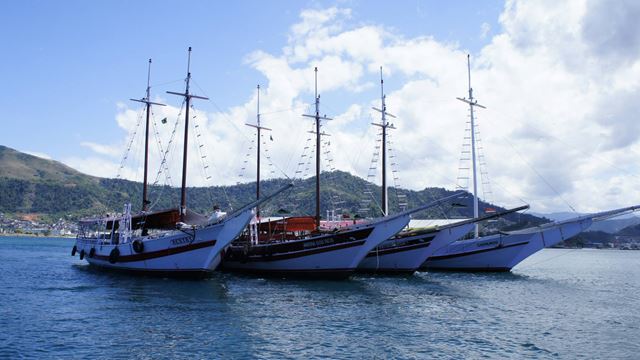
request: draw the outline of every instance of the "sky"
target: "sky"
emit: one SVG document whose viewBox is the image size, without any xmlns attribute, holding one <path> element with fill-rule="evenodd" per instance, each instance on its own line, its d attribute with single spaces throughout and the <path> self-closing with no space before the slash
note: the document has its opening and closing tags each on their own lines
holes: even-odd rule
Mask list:
<svg viewBox="0 0 640 360">
<path fill-rule="evenodd" d="M 376 145 L 378 114 L 370 108 L 380 106 L 380 70 L 382 66 L 388 111 L 396 116 L 390 140 L 395 185 L 412 189 L 466 186 L 465 138 L 468 134 L 468 108 L 455 98 L 468 96 L 467 53 L 471 61 L 471 80 L 475 98 L 487 108 L 476 111 L 481 163 L 480 197 L 507 206 L 529 203 L 536 212 L 578 211 L 590 212 L 640 203 L 638 186 L 640 57 L 640 4 L 636 1 L 430 1 L 246 1 L 226 2 L 192 1 L 185 3 L 166 1 L 24 1 L 0 4 L 0 36 L 4 50 L 0 62 L 2 125 L 0 144 L 43 157 L 54 159 L 91 175 L 141 180 L 142 169 L 141 107 L 129 98 L 143 98 L 146 87 L 148 58 L 152 58 L 151 81 L 152 100 L 168 105 L 153 109 L 151 179 L 178 186 L 182 143 L 181 99 L 165 92 L 184 90 L 188 46 L 192 46 L 192 91 L 211 100 L 194 100 L 191 123 L 189 185 L 229 185 L 255 179 L 255 132 L 244 124 L 256 122 L 256 85 L 261 84 L 260 105 L 262 125 L 273 130 L 263 138 L 263 177 L 300 177 L 312 175 L 306 170 L 312 121 L 300 115 L 313 110 L 314 70 L 317 66 L 321 113 L 334 119 L 323 124 L 323 170 L 336 169 L 381 182 L 370 168 Z M 157 176 L 159 165 L 167 148 L 167 170 Z"/>
</svg>

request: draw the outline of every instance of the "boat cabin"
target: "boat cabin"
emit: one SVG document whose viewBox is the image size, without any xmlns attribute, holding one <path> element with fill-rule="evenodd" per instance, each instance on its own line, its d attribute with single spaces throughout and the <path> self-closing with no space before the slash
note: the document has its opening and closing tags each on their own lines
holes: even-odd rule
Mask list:
<svg viewBox="0 0 640 360">
<path fill-rule="evenodd" d="M 170 230 L 174 230 L 179 227 L 180 223 L 193 226 L 200 226 L 208 224 L 208 217 L 187 209 L 184 219 L 181 220 L 179 209 L 175 208 L 163 210 L 136 214 L 131 216 L 130 221 L 131 225 L 130 230 L 131 232 L 130 237 L 139 236 L 146 236 L 153 232 Z M 121 242 L 122 234 L 127 231 L 129 220 L 125 217 L 118 217 L 109 216 L 101 218 L 93 218 L 80 220 L 79 225 L 79 237 L 89 239 L 95 239 L 106 240 L 110 243 L 117 244 Z"/>
</svg>

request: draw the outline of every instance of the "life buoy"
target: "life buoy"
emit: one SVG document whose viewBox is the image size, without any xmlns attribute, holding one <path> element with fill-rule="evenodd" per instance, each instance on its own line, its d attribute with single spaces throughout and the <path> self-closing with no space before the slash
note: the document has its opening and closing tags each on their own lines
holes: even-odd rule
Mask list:
<svg viewBox="0 0 640 360">
<path fill-rule="evenodd" d="M 110 253 L 109 257 L 109 261 L 111 264 L 115 264 L 120 254 L 120 252 L 118 248 L 116 246 Z"/>
<path fill-rule="evenodd" d="M 77 251 L 77 247 L 75 244 L 72 249 L 71 255 L 74 256 L 75 256 L 75 255 Z"/>
<path fill-rule="evenodd" d="M 143 241 L 138 239 L 138 240 L 133 241 L 132 246 L 133 246 L 133 250 L 137 253 L 142 253 L 144 250 L 144 245 Z"/>
<path fill-rule="evenodd" d="M 95 248 L 92 247 L 89 252 L 89 258 L 93 258 L 95 254 Z"/>
<path fill-rule="evenodd" d="M 80 252 L 79 258 L 81 259 L 79 260 L 83 260 L 85 253 L 84 249 L 83 248 Z"/>
</svg>

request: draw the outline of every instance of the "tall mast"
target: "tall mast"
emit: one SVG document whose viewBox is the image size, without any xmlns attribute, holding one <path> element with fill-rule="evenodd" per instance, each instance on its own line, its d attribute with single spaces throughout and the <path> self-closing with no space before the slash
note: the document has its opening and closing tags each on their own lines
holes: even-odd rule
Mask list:
<svg viewBox="0 0 640 360">
<path fill-rule="evenodd" d="M 261 154 L 260 150 L 261 142 L 261 130 L 271 131 L 271 129 L 261 126 L 260 107 L 260 85 L 257 85 L 257 106 L 256 121 L 256 125 L 246 123 L 245 125 L 256 128 L 257 132 L 257 169 L 256 192 L 256 200 L 259 200 L 260 196 L 260 164 Z M 260 216 L 259 206 L 256 206 L 256 216 L 259 220 Z"/>
<path fill-rule="evenodd" d="M 321 143 L 321 136 L 327 134 L 322 134 L 320 131 L 321 126 L 320 121 L 323 120 L 333 120 L 330 118 L 326 117 L 326 115 L 320 116 L 319 104 L 320 102 L 320 96 L 318 95 L 317 84 L 317 76 L 318 70 L 315 66 L 315 115 L 304 115 L 302 116 L 310 117 L 315 119 L 316 131 L 315 129 L 316 139 L 316 182 L 315 197 L 316 195 L 315 214 L 316 230 L 320 230 L 320 165 Z"/>
<path fill-rule="evenodd" d="M 384 93 L 384 84 L 382 70 L 380 66 L 381 101 L 381 109 L 373 107 L 371 108 L 381 113 L 381 123 L 371 123 L 375 126 L 381 127 L 382 133 L 382 198 L 381 205 L 383 216 L 388 216 L 388 195 L 386 167 L 386 145 L 387 129 L 395 129 L 395 127 L 387 122 L 387 116 L 394 118 L 396 117 L 386 111 L 386 96 Z"/>
<path fill-rule="evenodd" d="M 149 59 L 148 64 L 148 78 L 146 92 L 146 97 L 141 99 L 129 99 L 136 102 L 146 103 L 146 115 L 145 138 L 144 170 L 143 183 L 142 211 L 147 211 L 149 202 L 148 199 L 148 163 L 149 141 L 149 127 L 150 119 L 151 105 L 165 106 L 164 104 L 156 103 L 150 101 L 150 74 L 152 59 Z"/>
<path fill-rule="evenodd" d="M 468 75 L 468 99 L 464 98 L 457 98 L 457 99 L 466 103 L 469 105 L 470 112 L 471 144 L 472 175 L 473 183 L 473 196 L 474 214 L 474 218 L 478 218 L 479 214 L 479 204 L 477 190 L 477 181 L 476 160 L 475 137 L 475 128 L 474 107 L 477 106 L 481 108 L 487 108 L 477 103 L 478 102 L 473 97 L 473 90 L 471 86 L 470 63 L 470 54 L 467 55 Z M 479 230 L 478 225 L 476 222 L 474 231 L 476 239 L 479 235 Z"/>
<path fill-rule="evenodd" d="M 189 88 L 191 76 L 190 69 L 190 60 L 192 48 L 188 47 L 188 59 L 187 74 L 185 92 L 183 93 L 173 92 L 167 91 L 167 93 L 185 97 L 185 103 L 186 107 L 185 112 L 185 126 L 184 137 L 183 162 L 181 192 L 181 201 L 180 208 L 181 220 L 184 220 L 186 212 L 186 187 L 188 140 L 189 118 L 190 103 L 192 98 L 207 100 L 209 98 L 194 95 L 189 93 Z"/>
<path fill-rule="evenodd" d="M 315 74 L 315 110 L 316 132 L 316 217 L 316 230 L 319 230 L 320 226 L 320 165 L 321 143 L 320 126 L 319 103 L 319 98 L 317 88 L 317 66 L 314 70 Z"/>
</svg>

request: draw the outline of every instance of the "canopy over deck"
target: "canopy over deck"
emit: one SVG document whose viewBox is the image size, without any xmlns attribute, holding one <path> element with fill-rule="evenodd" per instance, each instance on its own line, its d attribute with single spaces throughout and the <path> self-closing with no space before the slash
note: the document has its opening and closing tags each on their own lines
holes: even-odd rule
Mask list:
<svg viewBox="0 0 640 360">
<path fill-rule="evenodd" d="M 309 231 L 315 231 L 315 218 L 312 216 L 302 216 L 298 217 L 286 217 L 274 219 L 267 217 L 267 221 L 259 223 L 259 231 L 263 232 L 286 232 Z"/>
<path fill-rule="evenodd" d="M 180 216 L 180 211 L 176 208 L 168 209 L 151 212 L 145 212 L 134 215 L 131 218 L 132 229 L 134 230 L 142 228 L 168 230 L 176 228 L 176 224 L 181 221 Z M 106 217 L 102 218 L 98 218 L 84 219 L 79 222 L 81 226 L 87 226 L 95 224 L 106 224 L 106 229 L 110 230 L 119 228 L 119 224 L 122 218 L 118 217 Z M 187 209 L 183 222 L 192 225 L 203 225 L 207 223 L 208 219 L 207 217 L 191 210 Z"/>
</svg>

